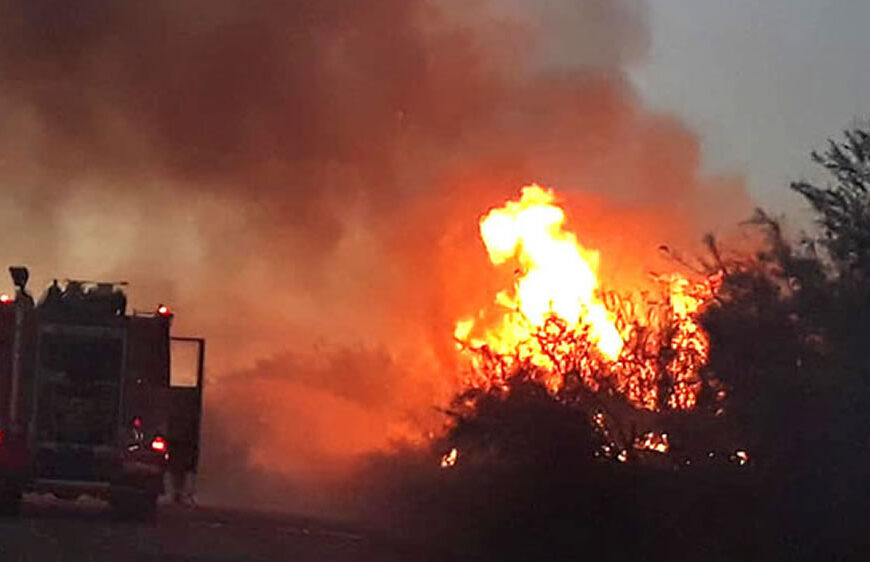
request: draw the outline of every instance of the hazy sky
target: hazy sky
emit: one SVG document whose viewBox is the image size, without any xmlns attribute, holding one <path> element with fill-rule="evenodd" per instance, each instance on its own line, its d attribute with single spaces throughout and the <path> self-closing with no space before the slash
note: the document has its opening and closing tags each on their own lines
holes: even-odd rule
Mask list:
<svg viewBox="0 0 870 562">
<path fill-rule="evenodd" d="M 799 201 L 784 189 L 789 180 L 814 173 L 807 154 L 861 118 L 870 117 L 870 42 L 867 27 L 870 17 L 870 0 L 839 0 L 828 2 L 809 0 L 648 0 L 652 43 L 649 57 L 631 72 L 644 98 L 655 106 L 678 114 L 702 136 L 706 170 L 744 173 L 750 190 L 761 204 L 792 212 Z"/>
</svg>

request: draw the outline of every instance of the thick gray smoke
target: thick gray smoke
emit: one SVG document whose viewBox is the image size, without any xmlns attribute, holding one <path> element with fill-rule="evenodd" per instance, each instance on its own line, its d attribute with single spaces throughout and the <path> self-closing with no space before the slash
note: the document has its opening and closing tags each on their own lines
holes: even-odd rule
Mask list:
<svg viewBox="0 0 870 562">
<path fill-rule="evenodd" d="M 685 241 L 741 212 L 746 201 L 738 183 L 700 178 L 698 140 L 675 120 L 646 111 L 625 80 L 624 68 L 642 60 L 649 39 L 641 0 L 587 0 L 547 2 L 536 8 L 518 0 L 296 0 L 157 0 L 146 3 L 99 0 L 0 0 L 0 183 L 4 195 L 0 254 L 4 261 L 29 263 L 41 281 L 51 276 L 122 278 L 132 283 L 133 302 L 142 308 L 166 301 L 177 310 L 179 331 L 203 333 L 210 341 L 206 472 L 212 498 L 220 499 L 233 466 L 305 482 L 340 475 L 344 461 L 433 423 L 435 405 L 453 390 L 452 322 L 494 291 L 475 229 L 478 216 L 532 180 L 554 186 L 576 198 L 574 223 L 587 245 L 612 251 L 615 270 L 638 261 L 636 238 L 657 244 Z"/>
</svg>

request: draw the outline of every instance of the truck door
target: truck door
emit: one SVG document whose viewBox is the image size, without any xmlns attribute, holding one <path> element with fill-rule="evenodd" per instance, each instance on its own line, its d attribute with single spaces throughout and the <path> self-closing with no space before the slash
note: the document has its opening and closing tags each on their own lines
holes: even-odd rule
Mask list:
<svg viewBox="0 0 870 562">
<path fill-rule="evenodd" d="M 203 396 L 203 389 L 205 342 L 204 338 L 186 337 L 170 337 L 170 405 L 167 436 L 170 447 L 170 468 L 180 472 L 197 472 L 200 450 L 200 438 Z"/>
</svg>

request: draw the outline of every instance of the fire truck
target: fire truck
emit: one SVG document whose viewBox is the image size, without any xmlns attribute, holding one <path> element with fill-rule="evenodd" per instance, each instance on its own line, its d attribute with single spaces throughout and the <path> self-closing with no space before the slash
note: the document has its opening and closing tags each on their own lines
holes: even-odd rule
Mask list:
<svg viewBox="0 0 870 562">
<path fill-rule="evenodd" d="M 23 493 L 48 493 L 62 499 L 75 499 L 85 494 L 107 500 L 119 512 L 136 516 L 154 515 L 158 497 L 165 492 L 164 478 L 168 468 L 195 471 L 198 459 L 205 345 L 204 339 L 171 336 L 173 312 L 162 304 L 147 312 L 127 312 L 126 283 L 74 281 L 54 282 L 36 302 L 26 289 L 29 273 L 25 267 L 9 267 L 16 294 L 0 296 L 0 514 L 18 514 Z M 172 380 L 179 368 L 185 380 Z M 176 356 L 186 364 L 176 368 Z"/>
</svg>

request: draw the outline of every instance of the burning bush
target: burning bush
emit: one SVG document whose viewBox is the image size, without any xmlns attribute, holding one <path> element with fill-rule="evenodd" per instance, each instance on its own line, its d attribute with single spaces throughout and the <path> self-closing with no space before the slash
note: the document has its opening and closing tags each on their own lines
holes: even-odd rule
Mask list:
<svg viewBox="0 0 870 562">
<path fill-rule="evenodd" d="M 581 556 L 599 559 L 683 559 L 715 554 L 726 559 L 831 558 L 834 553 L 856 555 L 866 507 L 866 477 L 870 368 L 866 352 L 868 289 L 865 238 L 870 228 L 867 168 L 870 134 L 858 131 L 816 158 L 833 172 L 839 183 L 827 189 L 795 184 L 819 211 L 826 229 L 821 238 L 801 247 L 788 243 L 777 221 L 759 211 L 749 225 L 766 236 L 755 255 L 727 255 L 709 238 L 710 270 L 719 272 L 714 299 L 709 296 L 689 315 L 681 316 L 672 302 L 661 301 L 674 312 L 657 333 L 650 357 L 657 384 L 667 384 L 686 318 L 695 329 L 684 332 L 702 340 L 703 361 L 691 363 L 702 383 L 689 412 L 673 407 L 669 399 L 647 404 L 615 382 L 632 341 L 608 299 L 586 289 L 582 310 L 605 321 L 604 329 L 583 318 L 575 322 L 553 306 L 538 317 L 524 309 L 524 282 L 534 267 L 521 268 L 515 290 L 498 295 L 501 315 L 494 321 L 485 313 L 458 325 L 457 338 L 471 360 L 469 390 L 456 398 L 450 430 L 426 451 L 376 459 L 367 472 L 384 503 L 370 508 L 394 527 L 439 543 L 459 559 L 529 560 Z M 678 456 L 688 450 L 709 450 L 704 467 L 625 462 L 596 453 L 616 442 L 620 453 L 635 448 Z M 623 430 L 651 420 L 675 428 L 671 435 Z M 735 462 L 720 462 L 723 442 L 748 444 L 725 455 Z M 633 330 L 649 330 L 650 323 L 634 322 Z M 608 333 L 620 336 L 614 345 L 605 342 Z"/>
<path fill-rule="evenodd" d="M 608 440 L 595 427 L 589 412 L 578 405 L 558 401 L 544 386 L 518 374 L 509 392 L 474 390 L 457 399 L 452 429 L 423 452 L 417 449 L 371 458 L 360 480 L 367 483 L 360 510 L 365 521 L 376 522 L 393 533 L 438 546 L 447 560 L 562 560 L 576 555 L 604 560 L 623 560 L 627 557 L 666 558 L 676 551 L 689 555 L 709 551 L 746 555 L 746 542 L 728 541 L 728 533 L 748 535 L 757 522 L 746 508 L 753 501 L 744 472 L 734 464 L 703 471 L 677 472 L 638 463 L 625 463 L 595 455 Z M 729 521 L 726 533 L 710 533 L 710 528 L 723 526 L 720 517 Z"/>
<path fill-rule="evenodd" d="M 565 215 L 553 192 L 534 185 L 523 188 L 521 198 L 489 212 L 480 222 L 480 233 L 493 265 L 511 264 L 516 267 L 513 288 L 497 293 L 495 305 L 459 322 L 454 333 L 460 347 L 471 353 L 470 387 L 506 386 L 510 377 L 521 369 L 556 393 L 577 381 L 593 389 L 617 392 L 637 407 L 655 411 L 663 407 L 688 410 L 695 406 L 702 385 L 700 372 L 709 355 L 709 341 L 697 318 L 714 295 L 719 280 L 713 277 L 691 281 L 679 272 L 654 277 L 657 294 L 625 294 L 615 290 L 605 291 L 600 285 L 598 274 L 599 253 L 584 248 L 575 234 L 564 229 Z"/>
<path fill-rule="evenodd" d="M 513 287 L 497 294 L 495 305 L 457 323 L 455 334 L 459 349 L 468 359 L 466 389 L 457 396 L 448 412 L 451 422 L 445 435 L 434 439 L 427 450 L 374 458 L 361 479 L 370 484 L 364 510 L 367 516 L 413 537 L 448 546 L 447 550 L 463 559 L 529 559 L 578 553 L 616 559 L 648 552 L 658 540 L 677 543 L 686 515 L 663 524 L 658 511 L 664 505 L 690 513 L 693 526 L 712 517 L 710 503 L 732 512 L 740 507 L 710 491 L 708 470 L 694 483 L 673 471 L 680 466 L 667 453 L 691 450 L 695 443 L 649 427 L 658 424 L 686 425 L 701 416 L 698 401 L 706 384 L 702 375 L 711 347 L 700 321 L 722 278 L 698 275 L 694 281 L 677 272 L 655 277 L 654 292 L 636 294 L 602 290 L 597 275 L 598 254 L 584 248 L 573 233 L 564 230 L 565 216 L 552 191 L 529 185 L 519 199 L 489 212 L 480 222 L 481 236 L 493 263 L 516 266 Z M 722 468 L 732 470 L 748 464 L 749 456 L 741 450 L 721 455 L 736 460 L 713 471 L 720 484 L 740 487 L 746 481 L 723 478 Z M 642 528 L 652 533 L 643 539 L 637 535 Z"/>
</svg>

